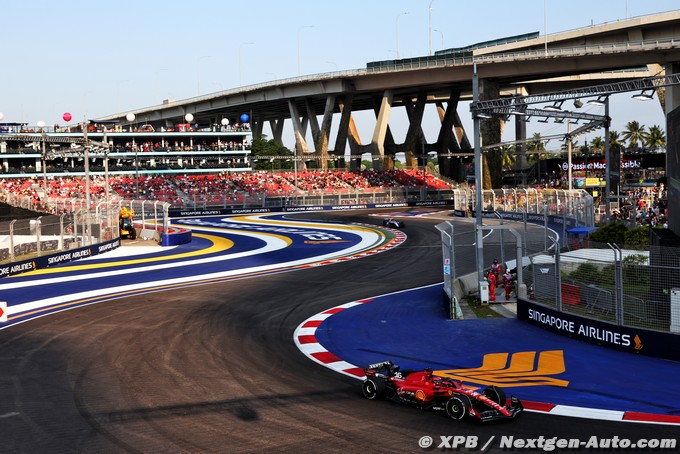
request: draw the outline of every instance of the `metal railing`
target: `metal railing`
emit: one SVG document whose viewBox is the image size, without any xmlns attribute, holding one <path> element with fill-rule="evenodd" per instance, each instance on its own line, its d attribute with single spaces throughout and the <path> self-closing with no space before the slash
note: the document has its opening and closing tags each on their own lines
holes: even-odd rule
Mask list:
<svg viewBox="0 0 680 454">
<path fill-rule="evenodd" d="M 133 226 L 141 231 L 167 231 L 170 226 L 169 209 L 171 204 L 155 200 L 125 200 L 119 197 L 93 197 L 89 211 L 84 198 L 48 198 L 41 200 L 29 195 L 0 192 L 0 201 L 22 209 L 46 214 L 32 218 L 13 219 L 0 223 L 0 263 L 8 263 L 108 241 L 120 237 L 119 216 L 122 207 L 134 209 Z"/>
</svg>

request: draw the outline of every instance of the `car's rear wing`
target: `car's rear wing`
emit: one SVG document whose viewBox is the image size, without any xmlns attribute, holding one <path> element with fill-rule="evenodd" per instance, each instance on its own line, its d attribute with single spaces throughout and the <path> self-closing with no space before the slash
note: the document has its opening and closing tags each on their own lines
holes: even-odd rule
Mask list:
<svg viewBox="0 0 680 454">
<path fill-rule="evenodd" d="M 379 363 L 371 364 L 366 367 L 366 370 L 376 370 L 389 368 L 395 365 L 394 364 L 393 362 L 389 360 L 385 361 Z"/>
</svg>

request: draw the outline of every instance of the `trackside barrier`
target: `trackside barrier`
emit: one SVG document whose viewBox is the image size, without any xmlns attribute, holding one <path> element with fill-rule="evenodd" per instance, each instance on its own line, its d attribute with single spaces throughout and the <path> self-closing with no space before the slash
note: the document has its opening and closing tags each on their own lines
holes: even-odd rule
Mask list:
<svg viewBox="0 0 680 454">
<path fill-rule="evenodd" d="M 224 208 L 210 209 L 188 210 L 169 210 L 169 216 L 173 218 L 220 215 L 239 214 L 253 214 L 266 213 L 285 212 L 289 213 L 300 212 L 333 211 L 343 211 L 367 209 L 393 208 L 406 207 L 434 207 L 439 206 L 443 207 L 452 206 L 453 200 L 434 200 L 432 201 L 418 201 L 387 203 L 367 203 L 347 205 L 330 205 L 308 206 L 276 206 L 260 208 Z"/>
<path fill-rule="evenodd" d="M 556 310 L 522 298 L 517 298 L 517 319 L 558 334 L 616 350 L 676 361 L 680 361 L 680 336 L 674 334 L 634 327 L 623 326 Z"/>
<path fill-rule="evenodd" d="M 188 229 L 180 228 L 172 228 L 172 227 L 161 234 L 161 241 L 160 239 L 161 246 L 171 246 L 189 243 L 192 241 L 192 231 Z"/>
<path fill-rule="evenodd" d="M 10 276 L 45 268 L 64 263 L 84 258 L 94 256 L 120 247 L 120 239 L 117 238 L 112 240 L 98 244 L 68 250 L 20 261 L 7 264 L 0 267 L 0 277 Z"/>
</svg>

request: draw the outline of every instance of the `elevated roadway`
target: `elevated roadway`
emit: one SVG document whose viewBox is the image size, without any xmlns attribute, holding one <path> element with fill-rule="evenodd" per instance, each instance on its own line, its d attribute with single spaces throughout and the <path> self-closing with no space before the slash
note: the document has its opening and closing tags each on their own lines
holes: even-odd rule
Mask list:
<svg viewBox="0 0 680 454">
<path fill-rule="evenodd" d="M 470 112 L 459 112 L 458 104 L 471 97 L 473 66 L 476 65 L 483 88 L 482 96 L 489 99 L 516 94 L 537 93 L 651 76 L 668 71 L 675 72 L 676 63 L 680 61 L 680 10 L 562 32 L 529 40 L 476 49 L 471 57 L 435 57 L 394 61 L 380 67 L 311 75 L 232 89 L 134 110 L 135 122 L 169 126 L 183 122 L 184 114 L 191 113 L 199 125 L 219 125 L 222 117 L 237 118 L 244 112 L 249 113 L 255 137 L 261 134 L 265 123 L 269 123 L 275 139 L 281 140 L 284 122 L 291 121 L 296 139 L 296 153 L 320 159 L 324 164 L 329 155 L 344 156 L 347 145 L 355 159 L 365 152 L 382 156 L 404 151 L 411 160 L 424 151 L 433 151 L 445 156 L 472 149 L 460 119 Z M 436 104 L 441 122 L 441 128 L 436 142 L 427 144 L 420 128 L 425 104 Z M 408 112 L 409 124 L 404 143 L 396 144 L 388 122 L 392 107 L 403 107 Z M 353 123 L 352 112 L 375 111 L 376 123 L 370 141 L 360 138 Z M 125 126 L 128 111 L 103 117 L 99 120 L 116 120 Z M 661 101 L 670 98 L 666 110 L 680 104 L 679 95 L 665 96 L 660 92 Z M 339 114 L 335 143 L 328 143 L 335 114 Z M 311 128 L 312 144 L 307 143 L 307 130 Z"/>
</svg>

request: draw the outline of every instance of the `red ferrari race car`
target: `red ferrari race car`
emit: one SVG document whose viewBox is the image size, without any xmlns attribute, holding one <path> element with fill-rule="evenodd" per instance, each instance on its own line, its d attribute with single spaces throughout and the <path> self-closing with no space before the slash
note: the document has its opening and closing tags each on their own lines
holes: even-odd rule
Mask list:
<svg viewBox="0 0 680 454">
<path fill-rule="evenodd" d="M 367 366 L 364 370 L 366 377 L 362 385 L 362 394 L 369 400 L 384 398 L 400 403 L 414 406 L 418 408 L 445 412 L 451 419 L 458 420 L 468 418 L 484 422 L 516 418 L 524 409 L 519 399 L 513 396 L 508 400 L 503 390 L 496 386 L 488 386 L 481 393 L 465 388 L 460 381 L 435 375 L 431 369 L 419 371 L 402 370 L 390 360 Z"/>
</svg>

